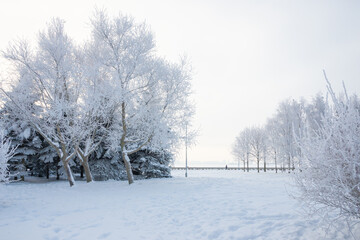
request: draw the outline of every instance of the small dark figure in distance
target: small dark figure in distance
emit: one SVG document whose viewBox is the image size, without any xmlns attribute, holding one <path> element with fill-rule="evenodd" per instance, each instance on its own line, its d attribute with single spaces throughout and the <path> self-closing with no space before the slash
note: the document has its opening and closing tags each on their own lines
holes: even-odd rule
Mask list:
<svg viewBox="0 0 360 240">
<path fill-rule="evenodd" d="M 226 171 L 228 168 L 226 164 L 225 169 Z"/>
</svg>

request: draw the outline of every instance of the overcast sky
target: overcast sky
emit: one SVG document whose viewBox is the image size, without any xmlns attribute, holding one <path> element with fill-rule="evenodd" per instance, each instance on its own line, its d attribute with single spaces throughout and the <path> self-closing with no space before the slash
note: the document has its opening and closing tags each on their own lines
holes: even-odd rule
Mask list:
<svg viewBox="0 0 360 240">
<path fill-rule="evenodd" d="M 194 99 L 197 111 L 193 125 L 201 131 L 196 144 L 188 153 L 189 166 L 224 166 L 232 163 L 231 146 L 237 135 L 244 127 L 263 124 L 274 113 L 279 102 L 287 98 L 298 99 L 302 96 L 309 98 L 319 92 L 325 92 L 325 82 L 321 70 L 326 69 L 329 78 L 337 92 L 342 90 L 341 83 L 345 82 L 349 93 L 360 93 L 360 1 L 269 1 L 250 0 L 246 1 L 224 0 L 213 1 L 209 0 L 199 1 L 192 0 L 170 1 L 105 0 L 101 1 L 82 0 L 62 1 L 37 0 L 27 1 L 7 0 L 1 2 L 0 15 L 0 49 L 4 50 L 10 41 L 19 38 L 34 39 L 39 30 L 43 29 L 52 17 L 59 17 L 65 20 L 68 34 L 80 43 L 89 36 L 89 18 L 92 14 L 95 6 L 107 9 L 112 16 L 120 12 L 133 16 L 139 22 L 146 21 L 155 33 L 158 53 L 171 60 L 178 60 L 179 56 L 186 54 L 191 60 L 194 72 L 193 81 Z M 181 166 L 185 164 L 184 154 L 178 154 L 175 166 Z"/>
</svg>

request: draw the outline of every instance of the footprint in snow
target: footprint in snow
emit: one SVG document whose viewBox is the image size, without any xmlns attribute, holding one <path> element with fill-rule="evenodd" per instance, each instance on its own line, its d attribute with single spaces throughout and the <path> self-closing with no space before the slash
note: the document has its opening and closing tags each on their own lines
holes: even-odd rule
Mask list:
<svg viewBox="0 0 360 240">
<path fill-rule="evenodd" d="M 236 225 L 231 225 L 233 226 L 229 226 L 228 230 L 231 231 L 235 231 L 239 229 L 240 227 Z"/>
<path fill-rule="evenodd" d="M 111 233 L 109 232 L 105 233 L 104 233 L 99 236 L 98 239 L 105 239 L 111 235 Z"/>
<path fill-rule="evenodd" d="M 221 230 L 217 230 L 213 232 L 208 236 L 209 238 L 210 239 L 217 239 L 223 231 Z"/>
</svg>

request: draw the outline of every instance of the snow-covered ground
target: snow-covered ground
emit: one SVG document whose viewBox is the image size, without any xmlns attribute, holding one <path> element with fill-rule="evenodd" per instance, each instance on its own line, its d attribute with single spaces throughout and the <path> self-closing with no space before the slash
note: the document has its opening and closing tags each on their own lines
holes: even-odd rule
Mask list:
<svg viewBox="0 0 360 240">
<path fill-rule="evenodd" d="M 210 171 L 189 170 L 189 178 L 184 178 L 184 171 L 174 170 L 172 179 L 155 179 L 138 181 L 130 186 L 125 182 L 114 181 L 87 183 L 78 181 L 75 187 L 70 188 L 67 181 L 57 181 L 42 183 L 15 183 L 0 186 L 0 239 L 12 240 L 43 239 L 87 239 L 142 239 L 146 240 L 159 239 L 169 240 L 178 239 L 247 239 L 352 239 L 346 230 L 345 224 L 338 229 L 330 228 L 327 236 L 318 216 L 308 218 L 303 215 L 298 202 L 288 195 L 291 190 L 289 174 L 262 173 L 218 170 Z M 358 226 L 353 234 L 360 237 L 360 230 Z"/>
</svg>

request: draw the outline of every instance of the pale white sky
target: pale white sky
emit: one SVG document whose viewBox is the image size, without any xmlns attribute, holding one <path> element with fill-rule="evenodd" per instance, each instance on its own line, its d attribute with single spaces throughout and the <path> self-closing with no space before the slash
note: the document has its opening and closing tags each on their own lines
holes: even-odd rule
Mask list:
<svg viewBox="0 0 360 240">
<path fill-rule="evenodd" d="M 320 91 L 325 91 L 325 83 L 321 69 L 325 69 L 336 90 L 341 91 L 341 81 L 345 81 L 349 93 L 360 92 L 360 1 L 315 1 L 311 0 L 295 1 L 250 0 L 246 1 L 224 0 L 174 0 L 170 1 L 122 0 L 113 1 L 109 0 L 96 1 L 84 0 L 60 1 L 38 0 L 27 1 L 6 0 L 1 2 L 0 15 L 0 50 L 5 49 L 10 41 L 17 38 L 33 39 L 52 17 L 59 17 L 65 20 L 67 32 L 77 41 L 81 42 L 89 36 L 89 19 L 95 6 L 106 9 L 112 14 L 122 13 L 132 15 L 138 21 L 146 21 L 155 33 L 159 53 L 171 60 L 177 60 L 179 56 L 186 53 L 191 60 L 194 70 L 193 89 L 197 112 L 194 124 L 201 131 L 196 144 L 188 153 L 189 166 L 223 166 L 232 162 L 231 146 L 236 136 L 244 127 L 263 124 L 275 111 L 278 103 L 287 98 L 311 97 Z M 185 164 L 184 154 L 180 154 L 174 164 L 179 167 Z"/>
</svg>

